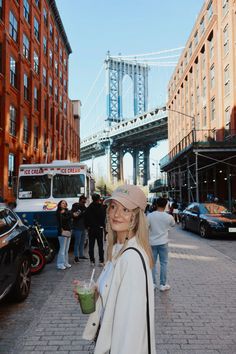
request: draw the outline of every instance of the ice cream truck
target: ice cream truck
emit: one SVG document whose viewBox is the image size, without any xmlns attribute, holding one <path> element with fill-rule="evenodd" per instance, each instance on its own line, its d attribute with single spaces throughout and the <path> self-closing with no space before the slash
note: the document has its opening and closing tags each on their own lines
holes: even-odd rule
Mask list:
<svg viewBox="0 0 236 354">
<path fill-rule="evenodd" d="M 80 195 L 86 195 L 88 204 L 94 191 L 95 183 L 94 178 L 90 170 L 85 163 L 71 162 L 67 160 L 56 160 L 48 164 L 26 164 L 20 165 L 18 177 L 16 206 L 15 210 L 22 220 L 26 220 L 31 226 L 36 220 L 44 229 L 44 234 L 48 237 L 57 237 L 57 226 L 56 213 L 57 205 L 60 200 L 67 200 L 69 210 L 74 202 L 78 202 Z"/>
</svg>

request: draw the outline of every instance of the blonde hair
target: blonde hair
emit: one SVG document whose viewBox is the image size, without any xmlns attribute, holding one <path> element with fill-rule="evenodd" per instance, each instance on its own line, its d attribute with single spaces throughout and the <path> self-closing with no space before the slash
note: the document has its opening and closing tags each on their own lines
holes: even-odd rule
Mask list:
<svg viewBox="0 0 236 354">
<path fill-rule="evenodd" d="M 153 268 L 154 264 L 153 259 L 151 248 L 149 242 L 148 232 L 148 228 L 146 220 L 146 217 L 144 213 L 139 207 L 131 211 L 134 212 L 134 217 L 131 223 L 130 228 L 128 231 L 128 234 L 122 247 L 117 256 L 118 258 L 127 247 L 128 241 L 131 235 L 131 234 L 135 234 L 137 242 L 143 250 L 144 250 L 148 257 L 150 268 Z M 107 259 L 111 261 L 112 259 L 112 255 L 113 245 L 117 243 L 117 236 L 116 232 L 112 230 L 109 219 L 109 215 L 110 203 L 107 209 L 107 219 L 106 217 L 107 222 L 108 242 L 107 255 Z"/>
</svg>

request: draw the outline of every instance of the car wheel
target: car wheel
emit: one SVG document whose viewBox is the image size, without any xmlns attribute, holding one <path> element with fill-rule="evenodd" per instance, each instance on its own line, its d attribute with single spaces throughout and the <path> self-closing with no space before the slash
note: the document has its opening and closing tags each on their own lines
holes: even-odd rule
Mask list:
<svg viewBox="0 0 236 354">
<path fill-rule="evenodd" d="M 17 277 L 14 285 L 12 289 L 10 294 L 13 299 L 19 302 L 20 302 L 26 299 L 28 295 L 30 290 L 31 280 L 31 262 L 30 257 L 25 255 L 22 259 L 20 263 Z"/>
<path fill-rule="evenodd" d="M 182 228 L 183 230 L 187 230 L 186 221 L 183 217 L 181 221 Z"/>
<path fill-rule="evenodd" d="M 210 235 L 208 233 L 208 229 L 207 225 L 206 225 L 202 223 L 201 225 L 200 223 L 200 235 L 202 238 L 206 238 Z"/>
<path fill-rule="evenodd" d="M 32 257 L 31 268 L 31 272 L 33 275 L 38 273 L 42 271 L 45 266 L 46 262 L 45 258 L 42 252 L 38 249 L 32 249 Z"/>
</svg>

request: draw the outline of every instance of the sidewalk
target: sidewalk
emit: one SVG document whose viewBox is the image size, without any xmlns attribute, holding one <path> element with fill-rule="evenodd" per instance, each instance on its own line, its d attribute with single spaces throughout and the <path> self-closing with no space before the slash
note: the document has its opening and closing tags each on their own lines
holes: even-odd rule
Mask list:
<svg viewBox="0 0 236 354">
<path fill-rule="evenodd" d="M 162 293 L 157 290 L 155 294 L 156 328 L 157 354 L 211 354 L 215 353 L 230 354 L 236 354 L 236 263 L 211 247 L 203 240 L 181 232 L 176 226 L 171 233 L 170 242 L 169 277 L 171 291 Z M 73 265 L 71 269 L 60 273 L 62 278 L 42 308 L 40 315 L 31 325 L 14 349 L 13 354 L 45 354 L 49 353 L 78 354 L 93 353 L 93 345 L 81 339 L 82 332 L 87 319 L 86 315 L 81 314 L 79 306 L 74 300 L 72 290 L 72 279 L 82 279 L 90 276 L 91 268 L 88 261 L 84 261 L 77 265 Z M 102 268 L 96 267 L 96 277 Z"/>
</svg>

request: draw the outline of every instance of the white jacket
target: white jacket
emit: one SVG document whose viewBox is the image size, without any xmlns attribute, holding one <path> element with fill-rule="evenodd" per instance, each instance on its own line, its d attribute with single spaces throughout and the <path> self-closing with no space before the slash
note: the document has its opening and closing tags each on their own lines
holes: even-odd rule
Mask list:
<svg viewBox="0 0 236 354">
<path fill-rule="evenodd" d="M 103 317 L 100 330 L 95 349 L 94 354 L 148 354 L 147 332 L 146 309 L 146 288 L 145 275 L 141 259 L 138 253 L 133 250 L 127 250 L 116 260 L 113 274 L 107 281 L 102 299 L 100 296 L 96 305 L 96 311 L 90 315 L 89 319 L 83 334 L 83 339 L 93 340 L 99 324 L 102 304 L 105 304 Z M 142 254 L 145 260 L 147 270 L 149 298 L 150 318 L 151 346 L 151 353 L 155 354 L 154 307 L 154 294 L 152 276 L 147 256 L 143 250 L 138 244 L 134 236 L 128 243 L 128 247 L 136 247 Z"/>
</svg>

